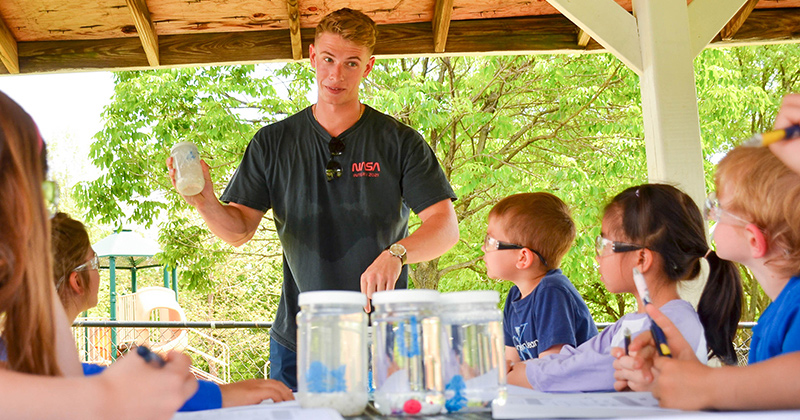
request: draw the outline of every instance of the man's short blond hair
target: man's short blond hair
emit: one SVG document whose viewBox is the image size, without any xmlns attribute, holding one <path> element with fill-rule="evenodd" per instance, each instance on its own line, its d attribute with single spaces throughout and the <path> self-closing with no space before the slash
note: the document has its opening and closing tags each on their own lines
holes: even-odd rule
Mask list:
<svg viewBox="0 0 800 420">
<path fill-rule="evenodd" d="M 347 8 L 343 8 L 330 13 L 323 18 L 316 27 L 315 38 L 315 43 L 322 33 L 330 33 L 338 35 L 347 40 L 359 45 L 366 47 L 371 56 L 374 50 L 377 38 L 377 27 L 374 21 L 365 14 L 359 11 Z"/>
</svg>

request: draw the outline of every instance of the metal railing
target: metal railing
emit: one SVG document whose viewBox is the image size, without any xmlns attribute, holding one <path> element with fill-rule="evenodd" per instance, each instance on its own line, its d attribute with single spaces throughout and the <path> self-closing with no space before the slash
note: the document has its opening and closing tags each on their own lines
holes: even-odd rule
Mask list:
<svg viewBox="0 0 800 420">
<path fill-rule="evenodd" d="M 229 321 L 188 322 L 130 321 L 112 321 L 96 319 L 78 319 L 73 324 L 73 331 L 82 361 L 97 364 L 109 364 L 134 344 L 152 344 L 145 342 L 144 336 L 151 340 L 156 336 L 161 342 L 170 340 L 186 329 L 187 342 L 178 348 L 191 357 L 193 362 L 193 373 L 199 378 L 221 383 L 268 377 L 269 367 L 269 329 L 273 324 L 268 321 L 243 322 Z M 739 365 L 746 365 L 754 322 L 741 322 L 734 345 L 739 357 Z M 111 348 L 111 328 L 128 328 L 135 333 L 139 331 L 141 339 L 119 343 L 116 349 Z M 611 325 L 611 323 L 597 323 L 600 330 Z"/>
<path fill-rule="evenodd" d="M 268 371 L 269 339 L 269 330 L 272 322 L 246 322 L 224 321 L 199 322 L 153 321 L 115 321 L 80 318 L 73 323 L 73 330 L 81 361 L 88 363 L 108 365 L 134 345 L 146 345 L 155 351 L 174 349 L 182 351 L 192 358 L 193 365 L 192 372 L 199 378 L 219 383 L 225 383 L 254 378 L 263 378 Z M 116 348 L 111 343 L 111 329 L 126 330 L 126 334 L 119 334 L 126 339 L 117 343 Z"/>
</svg>

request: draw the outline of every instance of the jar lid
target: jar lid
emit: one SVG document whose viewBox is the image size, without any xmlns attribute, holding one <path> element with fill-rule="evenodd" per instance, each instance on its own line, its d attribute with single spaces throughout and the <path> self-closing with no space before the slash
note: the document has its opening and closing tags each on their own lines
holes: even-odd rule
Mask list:
<svg viewBox="0 0 800 420">
<path fill-rule="evenodd" d="M 435 303 L 439 301 L 439 292 L 434 290 L 426 289 L 401 289 L 397 290 L 381 291 L 373 294 L 372 299 L 372 304 L 376 305 L 396 303 Z"/>
<path fill-rule="evenodd" d="M 300 306 L 319 304 L 333 304 L 366 306 L 367 302 L 366 295 L 360 292 L 352 291 L 330 290 L 324 291 L 315 291 L 303 292 L 299 294 L 298 301 Z"/>
<path fill-rule="evenodd" d="M 490 303 L 497 304 L 500 300 L 499 292 L 492 290 L 479 290 L 475 291 L 462 291 L 443 293 L 440 300 L 442 304 L 459 304 L 482 303 Z"/>
<path fill-rule="evenodd" d="M 196 145 L 192 142 L 188 141 L 184 141 L 182 142 L 181 142 L 174 144 L 171 150 L 171 153 L 175 151 L 177 149 L 182 147 L 191 146 L 196 147 Z"/>
</svg>

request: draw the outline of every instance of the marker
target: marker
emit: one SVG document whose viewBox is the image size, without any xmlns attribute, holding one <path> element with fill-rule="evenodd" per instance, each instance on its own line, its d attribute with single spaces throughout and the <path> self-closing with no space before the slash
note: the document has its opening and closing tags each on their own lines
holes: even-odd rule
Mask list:
<svg viewBox="0 0 800 420">
<path fill-rule="evenodd" d="M 752 147 L 761 147 L 769 145 L 776 142 L 797 137 L 800 137 L 800 124 L 794 125 L 784 129 L 771 131 L 754 135 L 742 143 L 743 146 Z"/>
<path fill-rule="evenodd" d="M 624 334 L 624 344 L 625 354 L 629 356 L 629 347 L 631 340 L 631 333 L 630 329 L 626 328 L 625 327 Z"/>
<path fill-rule="evenodd" d="M 661 356 L 672 357 L 671 352 L 667 344 L 665 336 L 662 329 L 658 326 L 652 318 L 648 315 L 651 322 L 651 332 L 656 345 L 656 349 Z M 633 278 L 639 294 L 645 305 L 652 303 L 650 298 L 648 289 L 644 277 L 638 269 L 639 268 L 633 267 Z"/>
<path fill-rule="evenodd" d="M 137 352 L 147 363 L 151 363 L 155 362 L 159 367 L 163 367 L 166 362 L 157 354 L 153 352 L 148 348 L 144 346 L 137 346 Z"/>
</svg>

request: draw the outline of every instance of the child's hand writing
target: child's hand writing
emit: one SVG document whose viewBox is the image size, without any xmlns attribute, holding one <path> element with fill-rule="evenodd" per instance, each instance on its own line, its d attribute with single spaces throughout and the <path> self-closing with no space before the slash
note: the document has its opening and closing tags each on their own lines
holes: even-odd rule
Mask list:
<svg viewBox="0 0 800 420">
<path fill-rule="evenodd" d="M 645 376 L 645 371 L 638 367 L 636 356 L 640 352 L 630 352 L 626 355 L 623 348 L 613 347 L 611 353 L 616 359 L 613 365 L 615 369 L 614 377 L 615 379 L 614 388 L 618 391 L 651 391 L 651 385 L 653 380 L 653 376 L 650 370 L 646 371 L 650 374 Z M 650 345 L 643 348 L 643 350 L 655 352 L 655 347 Z M 648 330 L 641 334 L 651 334 Z"/>
<path fill-rule="evenodd" d="M 658 357 L 655 341 L 650 331 L 645 331 L 634 338 L 629 347 L 629 355 L 625 355 L 624 349 L 618 348 L 612 348 L 612 355 L 618 359 L 614 362 L 615 374 L 615 390 L 620 391 L 630 389 L 636 391 L 652 391 L 655 395 L 658 384 L 658 376 L 660 372 L 657 366 L 669 364 L 663 360 L 669 360 L 669 358 Z M 663 330 L 674 358 L 689 361 L 702 365 L 697 359 L 694 351 L 669 318 L 664 315 L 653 305 L 646 305 L 645 309 L 654 321 Z"/>
<path fill-rule="evenodd" d="M 695 410 L 707 407 L 706 399 L 710 393 L 706 381 L 713 370 L 698 360 L 692 348 L 671 321 L 653 305 L 648 305 L 644 308 L 650 316 L 662 329 L 667 339 L 667 343 L 672 351 L 672 358 L 658 356 L 653 338 L 649 332 L 641 334 L 634 339 L 630 347 L 631 353 L 636 353 L 632 367 L 641 371 L 643 380 L 652 382 L 650 389 L 662 407 Z"/>
</svg>

